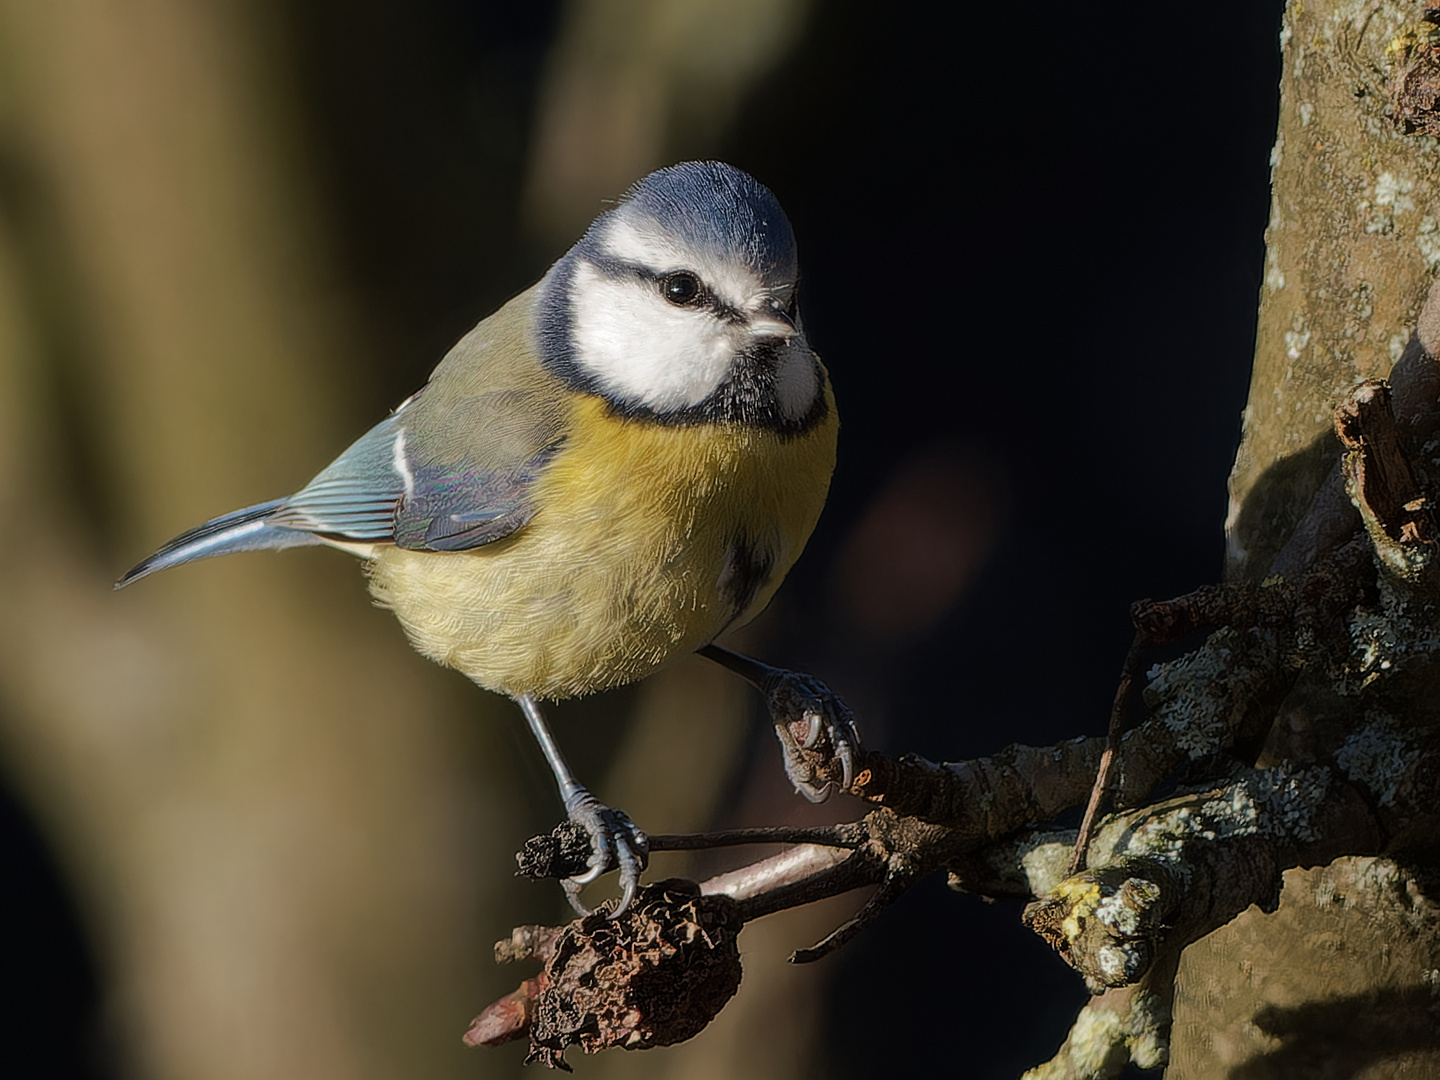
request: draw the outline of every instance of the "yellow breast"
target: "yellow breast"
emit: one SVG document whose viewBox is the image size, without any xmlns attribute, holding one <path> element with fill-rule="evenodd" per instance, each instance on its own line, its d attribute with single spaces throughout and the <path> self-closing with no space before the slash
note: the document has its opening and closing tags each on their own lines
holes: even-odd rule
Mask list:
<svg viewBox="0 0 1440 1080">
<path fill-rule="evenodd" d="M 827 384 L 827 416 L 803 435 L 788 437 L 740 425 L 669 426 L 617 417 L 598 397 L 578 396 L 566 443 L 537 482 L 534 517 L 512 536 L 465 553 L 436 553 L 379 547 L 372 565 L 371 588 L 377 599 L 394 610 L 418 651 L 494 690 L 553 698 L 585 694 L 638 679 L 760 612 L 806 543 L 822 509 L 834 464 L 838 422 Z"/>
</svg>

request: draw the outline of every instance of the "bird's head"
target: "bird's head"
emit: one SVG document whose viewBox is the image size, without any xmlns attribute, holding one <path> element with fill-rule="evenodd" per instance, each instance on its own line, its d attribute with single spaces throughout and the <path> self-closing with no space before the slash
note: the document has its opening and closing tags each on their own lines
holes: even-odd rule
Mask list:
<svg viewBox="0 0 1440 1080">
<path fill-rule="evenodd" d="M 805 338 L 798 307 L 798 267 L 794 237 L 787 217 L 772 193 L 746 173 L 719 162 L 691 162 L 654 172 L 634 185 L 616 207 L 599 216 L 576 245 L 552 269 L 541 286 L 539 332 L 542 355 L 551 370 L 579 389 L 605 397 L 619 413 L 671 423 L 740 422 L 786 430 L 805 428 L 823 408 L 822 372 Z"/>
</svg>

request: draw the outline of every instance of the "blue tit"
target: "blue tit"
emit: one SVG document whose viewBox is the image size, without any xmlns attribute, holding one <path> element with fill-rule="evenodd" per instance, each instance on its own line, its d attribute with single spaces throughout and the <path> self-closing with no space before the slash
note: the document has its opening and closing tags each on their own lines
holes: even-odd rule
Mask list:
<svg viewBox="0 0 1440 1080">
<path fill-rule="evenodd" d="M 798 263 L 791 225 L 772 192 L 744 172 L 722 163 L 700 161 L 660 170 L 637 182 L 537 283 L 477 325 L 446 355 L 425 385 L 292 496 L 232 512 L 180 535 L 121 577 L 117 588 L 179 563 L 240 551 L 325 543 L 365 559 L 372 594 L 395 614 L 417 651 L 518 702 L 554 772 L 568 815 L 587 830 L 594 845 L 588 874 L 565 883 L 575 906 L 579 885 L 618 865 L 627 906 L 647 857 L 646 837 L 625 815 L 602 805 L 577 782 L 550 734 L 539 703 L 628 684 L 697 649 L 761 685 L 778 672 L 711 644 L 721 632 L 744 624 L 764 608 L 807 542 L 825 501 L 835 460 L 838 420 L 827 372 L 807 342 L 797 305 Z M 829 733 L 846 755 L 846 785 L 856 736 L 844 722 Z M 829 793 L 792 770 L 792 779 L 813 798 Z"/>
</svg>

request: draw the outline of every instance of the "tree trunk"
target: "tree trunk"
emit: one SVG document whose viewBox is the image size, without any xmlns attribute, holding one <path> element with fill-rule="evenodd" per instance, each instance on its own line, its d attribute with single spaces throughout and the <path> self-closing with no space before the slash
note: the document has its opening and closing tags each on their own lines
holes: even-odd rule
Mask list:
<svg viewBox="0 0 1440 1080">
<path fill-rule="evenodd" d="M 1440 65 L 1419 5 L 1359 0 L 1290 0 L 1282 29 L 1283 63 L 1279 125 L 1273 156 L 1273 195 L 1252 382 L 1240 450 L 1232 473 L 1227 570 L 1232 579 L 1264 578 L 1340 455 L 1331 412 L 1357 381 L 1386 375 L 1405 347 L 1440 259 L 1440 165 L 1433 86 Z M 1440 910 L 1423 867 L 1399 865 L 1390 859 L 1343 858 L 1325 867 L 1287 871 L 1279 909 L 1271 915 L 1254 908 L 1184 951 L 1177 978 L 1169 1080 L 1215 1077 L 1416 1077 L 1440 1075 L 1440 1032 L 1434 1016 L 1440 984 Z M 1304 683 L 1282 706 L 1271 755 L 1335 715 L 1339 702 L 1319 699 L 1314 683 Z M 1416 724 L 1431 718 L 1438 688 L 1433 673 L 1389 707 Z"/>
</svg>

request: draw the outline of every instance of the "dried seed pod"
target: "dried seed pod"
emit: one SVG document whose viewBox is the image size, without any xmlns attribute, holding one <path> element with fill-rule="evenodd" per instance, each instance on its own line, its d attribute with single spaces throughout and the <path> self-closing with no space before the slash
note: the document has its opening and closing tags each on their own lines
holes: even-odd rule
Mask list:
<svg viewBox="0 0 1440 1080">
<path fill-rule="evenodd" d="M 568 1070 L 562 1053 L 576 1043 L 588 1054 L 615 1046 L 636 1049 L 673 1044 L 692 1037 L 707 1025 L 738 989 L 742 972 L 736 940 L 742 923 L 736 904 L 727 896 L 702 896 L 694 882 L 673 879 L 642 888 L 628 912 L 613 922 L 603 910 L 572 923 L 531 949 L 533 934 L 497 946 L 497 958 L 506 959 L 533 956 L 546 961 L 545 971 L 485 1010 L 475 1021 L 465 1039 L 469 1045 L 495 1045 L 528 1032 L 532 1046 L 527 1060 Z"/>
</svg>

